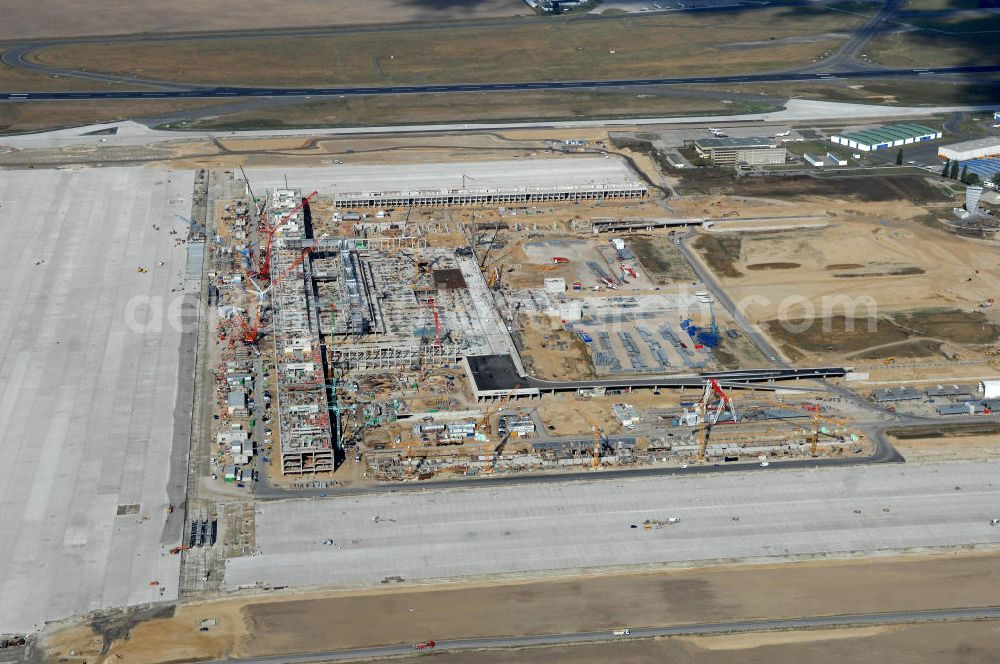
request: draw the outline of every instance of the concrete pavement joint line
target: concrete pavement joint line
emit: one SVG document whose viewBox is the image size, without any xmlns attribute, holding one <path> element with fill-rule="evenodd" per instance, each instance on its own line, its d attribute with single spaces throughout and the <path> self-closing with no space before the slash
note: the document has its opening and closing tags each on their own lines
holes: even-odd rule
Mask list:
<svg viewBox="0 0 1000 664">
<path fill-rule="evenodd" d="M 601 631 L 521 636 L 466 638 L 436 641 L 434 651 L 447 651 L 532 647 L 551 645 L 589 643 L 630 639 L 641 639 L 672 636 L 720 635 L 724 634 L 870 626 L 1000 619 L 1000 607 L 988 607 L 940 609 L 826 616 L 688 624 L 671 626 L 630 628 L 630 636 L 615 636 L 612 632 L 623 628 L 617 625 Z M 299 654 L 267 656 L 237 659 L 216 660 L 216 664 L 250 664 L 291 663 L 304 664 L 323 661 L 347 661 L 398 655 L 415 655 L 420 652 L 411 645 L 396 645 Z"/>
<path fill-rule="evenodd" d="M 169 231 L 180 226 L 175 215 L 189 212 L 194 173 L 142 168 L 106 168 L 98 170 L 9 170 L 0 179 L 0 224 L 9 232 L 0 246 L 0 277 L 9 288 L 6 315 L 0 318 L 0 496 L 4 508 L 0 510 L 0 561 L 0 632 L 28 632 L 46 622 L 97 609 L 176 599 L 180 561 L 166 552 L 180 542 L 183 512 L 166 508 L 182 499 L 191 402 L 192 338 L 159 314 L 190 295 L 185 276 L 188 247 L 177 243 Z M 44 226 L 22 223 L 24 219 L 45 219 Z"/>
<path fill-rule="evenodd" d="M 693 475 L 670 482 L 642 477 L 600 482 L 561 482 L 478 487 L 463 491 L 398 492 L 337 498 L 264 502 L 258 505 L 256 556 L 228 560 L 225 581 L 229 589 L 270 586 L 333 587 L 376 585 L 387 576 L 399 576 L 410 582 L 433 579 L 641 565 L 713 560 L 900 550 L 1000 543 L 1000 530 L 989 525 L 996 516 L 989 498 L 1000 494 L 992 464 L 963 462 L 932 467 L 884 464 L 847 468 L 799 469 L 795 472 Z M 681 522 L 661 530 L 630 529 L 629 525 L 667 516 L 677 516 Z M 334 545 L 322 544 L 332 536 Z"/>
</svg>

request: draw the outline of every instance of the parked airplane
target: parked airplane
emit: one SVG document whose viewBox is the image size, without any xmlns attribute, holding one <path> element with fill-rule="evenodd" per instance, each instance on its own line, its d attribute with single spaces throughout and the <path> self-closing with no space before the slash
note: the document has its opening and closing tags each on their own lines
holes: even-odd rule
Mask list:
<svg viewBox="0 0 1000 664">
<path fill-rule="evenodd" d="M 776 134 L 775 137 L 786 137 L 790 135 L 790 130 L 787 130 L 787 131 Z"/>
<path fill-rule="evenodd" d="M 727 134 L 723 131 L 719 129 L 711 128 L 708 129 L 712 133 L 713 137 L 727 137 Z"/>
</svg>

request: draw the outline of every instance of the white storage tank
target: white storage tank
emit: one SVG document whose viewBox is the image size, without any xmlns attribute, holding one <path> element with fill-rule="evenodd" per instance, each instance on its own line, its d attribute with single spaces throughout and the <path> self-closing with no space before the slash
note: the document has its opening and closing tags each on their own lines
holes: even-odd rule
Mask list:
<svg viewBox="0 0 1000 664">
<path fill-rule="evenodd" d="M 980 382 L 980 390 L 983 394 L 983 399 L 991 399 L 1000 398 L 1000 379 L 987 379 Z"/>
</svg>

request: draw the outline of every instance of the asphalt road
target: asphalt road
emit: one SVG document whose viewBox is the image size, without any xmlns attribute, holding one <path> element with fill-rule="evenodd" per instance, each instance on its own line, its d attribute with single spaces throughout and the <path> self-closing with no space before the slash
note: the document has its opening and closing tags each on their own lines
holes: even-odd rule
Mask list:
<svg viewBox="0 0 1000 664">
<path fill-rule="evenodd" d="M 886 0 L 875 14 L 860 28 L 854 32 L 848 42 L 843 45 L 838 51 L 825 61 L 816 66 L 836 67 L 843 66 L 858 66 L 857 57 L 873 38 L 897 26 L 889 21 L 900 7 L 903 0 Z"/>
<path fill-rule="evenodd" d="M 445 640 L 437 641 L 433 651 L 448 651 L 549 646 L 611 641 L 618 639 L 628 639 L 680 636 L 726 634 L 786 630 L 833 628 L 884 625 L 901 625 L 917 623 L 1000 619 L 1000 607 L 984 607 L 825 616 L 784 619 L 707 623 L 658 627 L 630 628 L 630 637 L 614 636 L 613 631 L 622 628 L 618 626 L 602 631 L 539 635 Z M 417 654 L 425 651 L 409 644 L 301 654 L 218 660 L 227 664 L 305 664 L 313 662 L 346 661 Z"/>
<path fill-rule="evenodd" d="M 0 101 L 26 101 L 144 99 L 220 98 L 237 97 L 322 97 L 463 92 L 488 92 L 542 90 L 559 90 L 709 84 L 812 81 L 886 78 L 902 78 L 984 74 L 1000 72 L 1000 64 L 931 68 L 870 70 L 866 69 L 834 72 L 795 72 L 695 77 L 530 82 L 489 83 L 434 85 L 348 87 L 300 88 L 266 87 L 193 87 L 153 90 L 66 92 L 0 92 Z M 158 81 L 159 86 L 176 85 Z"/>
<path fill-rule="evenodd" d="M 748 321 L 726 291 L 711 272 L 702 263 L 687 244 L 687 240 L 696 234 L 692 230 L 683 236 L 678 236 L 678 248 L 699 279 L 709 290 L 739 326 L 745 335 L 752 341 L 768 362 L 781 369 L 788 369 L 790 366 L 783 357 L 764 335 Z"/>
</svg>

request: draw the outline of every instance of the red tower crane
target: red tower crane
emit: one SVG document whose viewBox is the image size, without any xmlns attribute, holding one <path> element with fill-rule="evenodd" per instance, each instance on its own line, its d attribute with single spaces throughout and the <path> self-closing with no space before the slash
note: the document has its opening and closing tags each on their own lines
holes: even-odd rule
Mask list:
<svg viewBox="0 0 1000 664">
<path fill-rule="evenodd" d="M 728 410 L 735 425 L 737 421 L 737 414 L 731 397 L 725 393 L 715 378 L 709 378 L 701 400 L 698 406 L 700 417 L 698 432 L 698 451 L 697 458 L 699 462 L 704 461 L 711 428 L 717 423 L 721 414 L 724 409 Z M 713 391 L 719 400 L 714 412 L 710 417 L 708 410 L 708 398 Z"/>
<path fill-rule="evenodd" d="M 435 299 L 432 297 L 428 299 L 428 303 L 431 309 L 433 315 L 435 326 L 436 335 L 435 340 L 435 346 L 440 347 L 440 337 L 441 327 L 439 315 L 436 305 Z"/>
<path fill-rule="evenodd" d="M 300 204 L 285 214 L 268 232 L 267 241 L 265 250 L 260 269 L 257 276 L 260 278 L 269 278 L 271 255 L 271 249 L 274 236 L 279 229 L 293 217 L 296 213 L 304 208 L 312 198 L 319 194 L 315 191 L 308 196 L 303 198 Z"/>
<path fill-rule="evenodd" d="M 246 344 L 253 345 L 258 341 L 260 332 L 262 326 L 261 322 L 259 305 L 258 307 L 252 328 L 244 319 L 242 315 L 238 315 L 238 319 L 243 331 L 243 335 L 242 339 Z"/>
</svg>

